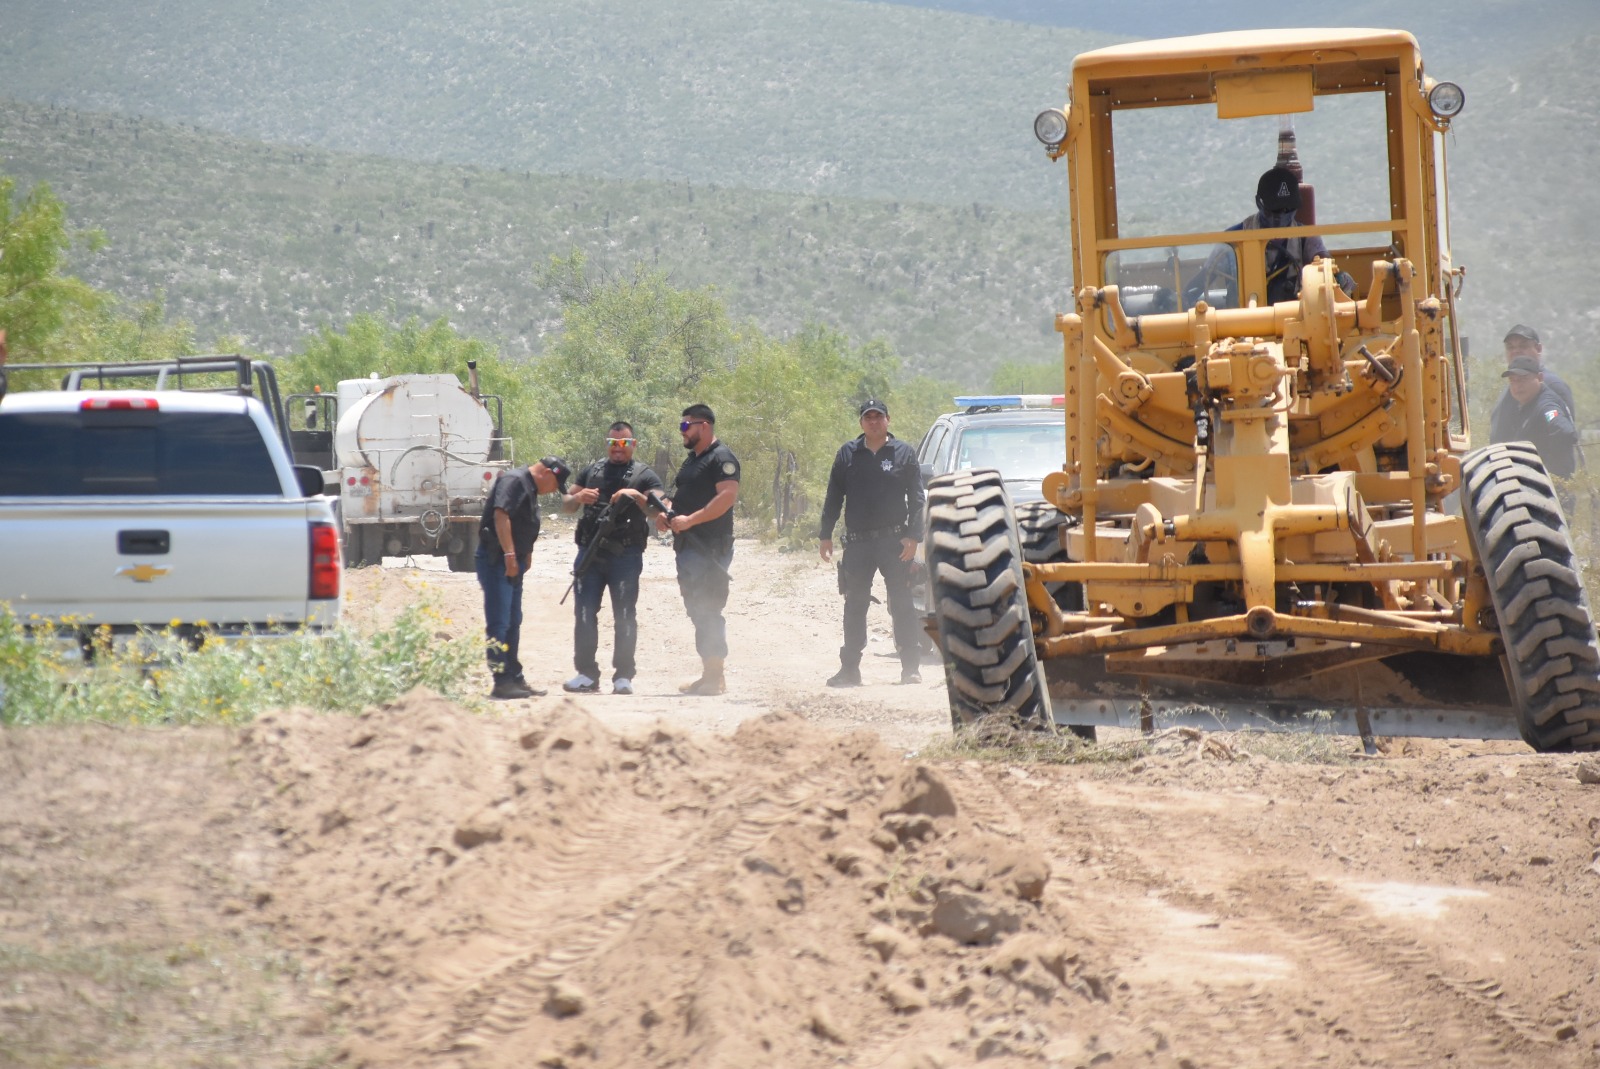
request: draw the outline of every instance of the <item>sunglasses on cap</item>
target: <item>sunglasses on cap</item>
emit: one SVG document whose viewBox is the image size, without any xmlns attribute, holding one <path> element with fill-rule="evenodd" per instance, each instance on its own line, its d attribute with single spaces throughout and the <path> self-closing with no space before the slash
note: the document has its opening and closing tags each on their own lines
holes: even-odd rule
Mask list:
<svg viewBox="0 0 1600 1069">
<path fill-rule="evenodd" d="M 607 437 L 606 441 L 607 447 L 618 447 L 631 445 L 635 443 L 635 439 L 631 437 Z"/>
<path fill-rule="evenodd" d="M 700 424 L 707 424 L 709 421 L 701 419 L 702 420 L 687 420 L 680 423 L 680 432 L 687 432 L 693 426 Z"/>
</svg>

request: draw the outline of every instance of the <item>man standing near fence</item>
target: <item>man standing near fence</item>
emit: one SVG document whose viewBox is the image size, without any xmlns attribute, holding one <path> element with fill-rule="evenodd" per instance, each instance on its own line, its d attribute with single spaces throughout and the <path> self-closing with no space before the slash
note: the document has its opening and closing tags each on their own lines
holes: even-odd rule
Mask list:
<svg viewBox="0 0 1600 1069">
<path fill-rule="evenodd" d="M 919 683 L 920 643 L 910 589 L 910 563 L 922 538 L 925 492 L 914 448 L 890 434 L 887 404 L 874 398 L 861 405 L 858 418 L 863 434 L 839 448 L 831 470 L 819 528 L 821 560 L 832 561 L 832 535 L 842 511 L 845 519 L 844 552 L 839 565 L 839 586 L 845 600 L 840 670 L 826 682 L 834 688 L 861 685 L 860 663 L 866 644 L 866 619 L 875 574 L 883 574 L 895 640 L 901 656 L 901 684 Z"/>
</svg>

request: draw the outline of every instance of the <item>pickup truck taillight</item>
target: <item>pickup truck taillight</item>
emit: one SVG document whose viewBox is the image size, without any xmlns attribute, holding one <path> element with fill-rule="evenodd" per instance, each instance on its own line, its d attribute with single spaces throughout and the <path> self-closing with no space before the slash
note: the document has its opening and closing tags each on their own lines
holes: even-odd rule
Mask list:
<svg viewBox="0 0 1600 1069">
<path fill-rule="evenodd" d="M 313 599 L 335 599 L 339 597 L 341 568 L 338 536 L 333 524 L 315 522 L 310 525 L 310 574 L 309 597 Z"/>
</svg>

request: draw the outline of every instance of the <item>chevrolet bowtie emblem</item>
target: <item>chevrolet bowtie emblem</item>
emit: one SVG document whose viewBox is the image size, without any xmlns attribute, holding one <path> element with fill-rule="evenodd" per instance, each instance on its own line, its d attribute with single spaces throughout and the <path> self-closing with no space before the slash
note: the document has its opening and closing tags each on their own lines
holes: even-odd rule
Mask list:
<svg viewBox="0 0 1600 1069">
<path fill-rule="evenodd" d="M 137 565 L 120 568 L 115 574 L 119 577 L 126 577 L 141 583 L 148 583 L 169 573 L 170 569 L 141 563 Z"/>
</svg>

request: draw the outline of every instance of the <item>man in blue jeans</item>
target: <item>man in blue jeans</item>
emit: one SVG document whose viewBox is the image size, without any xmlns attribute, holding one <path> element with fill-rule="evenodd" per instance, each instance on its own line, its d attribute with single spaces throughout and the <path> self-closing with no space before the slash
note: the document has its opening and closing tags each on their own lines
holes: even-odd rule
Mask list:
<svg viewBox="0 0 1600 1069">
<path fill-rule="evenodd" d="M 518 656 L 522 610 L 523 579 L 540 529 L 539 494 L 564 491 L 570 469 L 562 459 L 547 456 L 527 467 L 500 473 L 494 481 L 480 520 L 480 541 L 475 560 L 478 580 L 483 591 L 487 660 L 494 681 L 490 699 L 507 700 L 543 695 L 546 691 L 527 685 Z"/>
<path fill-rule="evenodd" d="M 574 663 L 578 674 L 562 686 L 569 693 L 597 693 L 600 674 L 597 656 L 599 636 L 598 614 L 606 592 L 610 591 L 615 628 L 612 693 L 632 695 L 636 666 L 637 624 L 636 607 L 644 553 L 651 532 L 646 514 L 646 494 L 664 490 L 662 480 L 651 468 L 635 460 L 636 437 L 630 422 L 619 420 L 610 425 L 606 439 L 607 455 L 574 476 L 572 492 L 563 496 L 563 512 L 583 511 L 574 536 L 580 551 L 574 563 Z"/>
</svg>

